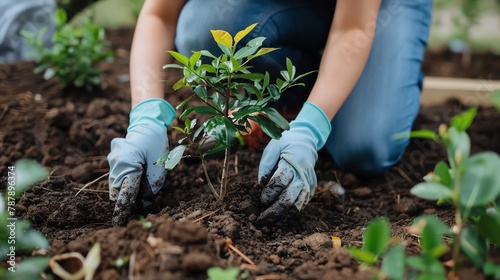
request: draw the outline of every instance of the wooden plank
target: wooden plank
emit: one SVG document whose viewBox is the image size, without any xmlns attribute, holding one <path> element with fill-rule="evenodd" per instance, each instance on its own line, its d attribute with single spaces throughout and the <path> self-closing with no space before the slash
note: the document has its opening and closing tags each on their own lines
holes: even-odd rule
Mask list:
<svg viewBox="0 0 500 280">
<path fill-rule="evenodd" d="M 430 77 L 425 77 L 421 99 L 421 105 L 425 106 L 438 104 L 442 103 L 451 98 L 457 98 L 466 105 L 472 106 L 475 105 L 481 105 L 488 106 L 492 105 L 491 98 L 491 91 L 500 90 L 500 81 L 484 79 L 472 79 L 452 78 Z"/>
</svg>

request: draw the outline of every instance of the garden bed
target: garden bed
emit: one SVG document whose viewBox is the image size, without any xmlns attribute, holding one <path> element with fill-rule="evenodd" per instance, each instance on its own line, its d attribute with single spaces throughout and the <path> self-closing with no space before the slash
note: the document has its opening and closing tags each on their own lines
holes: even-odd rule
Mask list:
<svg viewBox="0 0 500 280">
<path fill-rule="evenodd" d="M 33 227 L 45 234 L 51 243 L 50 256 L 64 252 L 76 251 L 85 255 L 96 241 L 101 243 L 102 259 L 95 279 L 125 279 L 132 275 L 139 276 L 143 279 L 206 279 L 206 269 L 213 266 L 231 267 L 243 265 L 253 277 L 260 275 L 262 279 L 369 279 L 368 272 L 360 270 L 358 265 L 344 248 L 333 248 L 331 236 L 340 237 L 343 246 L 361 246 L 363 227 L 375 217 L 386 216 L 390 219 L 392 232 L 404 239 L 408 252 L 419 252 L 417 238 L 407 233 L 412 218 L 424 213 L 433 214 L 451 224 L 453 213 L 450 208 L 415 198 L 408 192 L 440 160 L 445 158 L 445 152 L 438 144 L 425 140 L 412 140 L 402 161 L 380 177 L 361 180 L 349 174 L 335 171 L 327 154 L 321 150 L 317 164 L 318 186 L 315 197 L 298 217 L 276 227 L 256 227 L 253 223 L 260 212 L 259 203 L 260 187 L 256 185 L 258 167 L 261 151 L 239 151 L 235 153 L 230 166 L 230 189 L 223 204 L 217 203 L 207 188 L 199 163 L 195 160 L 182 162 L 168 177 L 165 188 L 158 197 L 158 212 L 145 218 L 152 223 L 148 231 L 136 217 L 125 227 L 112 227 L 110 222 L 114 204 L 109 202 L 107 180 L 103 179 L 76 194 L 83 185 L 108 172 L 107 156 L 111 139 L 123 136 L 127 128 L 130 105 L 127 77 L 131 33 L 128 29 L 110 32 L 116 55 L 115 62 L 104 65 L 103 88 L 101 92 L 88 93 L 77 90 L 62 92 L 54 80 L 46 81 L 40 76 L 32 73 L 34 63 L 28 62 L 0 66 L 0 120 L 2 124 L 0 135 L 0 165 L 4 171 L 18 159 L 25 157 L 35 159 L 52 169 L 50 177 L 35 186 L 20 199 L 16 206 L 17 215 L 32 222 Z M 477 116 L 469 131 L 472 144 L 471 153 L 490 150 L 500 153 L 500 114 L 491 108 L 480 108 Z M 414 129 L 436 129 L 442 123 L 448 123 L 451 117 L 465 109 L 460 103 L 452 100 L 442 104 L 421 109 Z M 227 239 L 257 265 L 250 265 L 237 254 L 225 252 Z M 328 190 L 337 179 L 347 191 L 344 201 Z M 463 279 L 479 279 L 480 272 L 468 267 L 461 271 Z M 218 158 L 211 158 L 209 162 L 210 172 L 216 178 L 222 161 Z M 117 269 L 111 262 L 124 257 L 130 257 L 129 264 Z M 179 103 L 179 96 L 169 95 L 168 99 L 174 106 Z M 6 186 L 6 172 L 2 172 L 0 187 Z M 499 263 L 500 253 L 497 249 L 492 255 Z M 170 139 L 171 146 L 177 145 L 175 139 Z"/>
</svg>

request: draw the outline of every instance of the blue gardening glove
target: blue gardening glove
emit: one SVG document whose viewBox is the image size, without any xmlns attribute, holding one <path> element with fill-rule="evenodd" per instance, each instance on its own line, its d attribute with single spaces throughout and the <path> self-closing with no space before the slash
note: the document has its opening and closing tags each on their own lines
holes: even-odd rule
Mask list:
<svg viewBox="0 0 500 280">
<path fill-rule="evenodd" d="M 114 225 L 125 225 L 134 210 L 151 210 L 155 197 L 164 184 L 166 173 L 165 168 L 154 164 L 168 149 L 167 127 L 172 121 L 175 116 L 175 109 L 163 99 L 153 98 L 144 101 L 136 105 L 130 112 L 130 122 L 127 132 L 126 138 L 114 138 L 111 143 L 111 151 L 108 156 L 108 160 L 110 167 L 109 183 L 110 199 L 116 202 L 112 221 Z"/>
<path fill-rule="evenodd" d="M 272 224 L 287 214 L 300 211 L 309 201 L 313 196 L 317 181 L 314 169 L 317 158 L 317 152 L 325 143 L 331 131 L 331 123 L 323 111 L 313 103 L 306 102 L 294 121 L 290 122 L 290 130 L 284 132 L 279 140 L 273 139 L 264 150 L 259 167 L 259 184 L 265 186 L 261 194 L 261 202 L 266 208 L 257 219 L 257 224 Z"/>
</svg>

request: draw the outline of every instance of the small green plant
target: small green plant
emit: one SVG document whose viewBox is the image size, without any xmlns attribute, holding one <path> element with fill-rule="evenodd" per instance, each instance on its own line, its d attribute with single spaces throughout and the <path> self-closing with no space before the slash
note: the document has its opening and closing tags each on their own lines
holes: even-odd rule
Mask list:
<svg viewBox="0 0 500 280">
<path fill-rule="evenodd" d="M 221 30 L 211 30 L 214 39 L 222 51 L 222 55 L 216 56 L 206 50 L 195 51 L 189 58 L 175 51 L 168 51 L 180 64 L 167 64 L 163 68 L 180 68 L 183 72 L 183 77 L 173 85 L 174 91 L 187 86 L 194 92 L 176 108 L 185 108 L 179 118 L 183 119 L 193 112 L 210 117 L 195 131 L 196 120 L 185 119 L 184 128 L 178 127 L 172 127 L 182 133 L 185 137 L 179 140 L 180 145 L 161 157 L 157 163 L 170 170 L 178 164 L 188 146 L 193 146 L 197 152 L 196 156 L 200 158 L 206 179 L 213 194 L 218 200 L 222 200 L 226 193 L 231 140 L 239 133 L 248 133 L 251 128 L 249 121 L 254 121 L 258 123 L 266 134 L 275 139 L 281 137 L 280 129 L 289 130 L 289 125 L 286 119 L 275 109 L 267 106 L 269 102 L 278 100 L 282 92 L 293 86 L 304 85 L 296 81 L 312 72 L 296 76 L 296 69 L 290 60 L 286 60 L 286 70 L 281 71 L 282 78 L 277 78 L 275 83 L 270 83 L 270 73 L 263 74 L 251 72 L 250 60 L 269 53 L 277 49 L 261 47 L 265 38 L 261 37 L 254 38 L 237 50 L 238 43 L 257 25 L 253 24 L 235 35 L 234 39 L 228 32 Z M 225 151 L 220 188 L 216 190 L 209 177 L 205 164 L 205 156 L 215 153 L 220 151 Z M 207 151 L 202 151 L 201 146 L 209 138 L 215 139 L 216 145 Z M 189 102 L 194 96 L 203 102 L 203 106 L 189 106 Z M 203 63 L 202 59 L 212 60 L 210 64 Z"/>
<path fill-rule="evenodd" d="M 470 156 L 470 140 L 466 131 L 472 123 L 477 111 L 474 107 L 452 118 L 449 129 L 446 125 L 441 125 L 438 133 L 428 130 L 412 131 L 410 137 L 426 138 L 442 142 L 447 149 L 447 161 L 438 162 L 433 171 L 424 177 L 424 182 L 415 185 L 411 190 L 411 194 L 424 199 L 437 200 L 438 204 L 449 203 L 455 208 L 455 224 L 450 228 L 434 216 L 422 216 L 416 219 L 410 231 L 420 238 L 422 253 L 418 256 L 405 256 L 404 249 L 399 244 L 388 250 L 388 225 L 382 220 L 372 224 L 366 229 L 363 249 L 351 249 L 353 256 L 364 263 L 373 266 L 378 258 L 384 255 L 381 271 L 383 275 L 396 279 L 446 279 L 446 271 L 439 259 L 450 250 L 453 264 L 450 277 L 454 279 L 457 271 L 461 266 L 461 255 L 465 257 L 488 276 L 500 277 L 500 266 L 487 259 L 490 244 L 500 245 L 500 171 L 500 157 L 494 152 L 483 152 Z M 443 243 L 443 236 L 451 237 L 451 244 Z"/>
<path fill-rule="evenodd" d="M 113 53 L 109 48 L 110 43 L 104 39 L 105 35 L 105 30 L 91 23 L 90 18 L 86 18 L 80 27 L 75 27 L 68 23 L 66 13 L 63 9 L 58 9 L 55 18 L 56 30 L 52 38 L 52 47 L 48 49 L 45 47 L 40 37 L 37 38 L 33 33 L 23 30 L 22 35 L 26 38 L 27 42 L 34 46 L 38 57 L 37 61 L 37 66 L 34 71 L 37 74 L 43 72 L 46 80 L 53 77 L 57 77 L 63 88 L 71 86 L 85 88 L 88 92 L 101 84 L 100 75 L 103 71 L 97 67 L 96 64 L 103 61 L 110 61 L 113 57 Z"/>
<path fill-rule="evenodd" d="M 22 261 L 18 263 L 19 253 L 43 248 L 48 250 L 49 244 L 45 237 L 37 231 L 31 228 L 29 221 L 23 220 L 16 217 L 15 205 L 18 198 L 35 183 L 48 176 L 48 171 L 36 162 L 29 160 L 20 160 L 13 166 L 8 167 L 7 181 L 7 185 L 4 199 L 0 193 L 0 255 L 5 258 L 6 267 L 4 266 L 0 267 L 0 279 L 7 279 L 13 278 L 22 279 L 35 279 L 39 277 L 41 272 L 48 266 L 49 262 L 48 257 L 34 257 L 26 258 Z"/>
</svg>

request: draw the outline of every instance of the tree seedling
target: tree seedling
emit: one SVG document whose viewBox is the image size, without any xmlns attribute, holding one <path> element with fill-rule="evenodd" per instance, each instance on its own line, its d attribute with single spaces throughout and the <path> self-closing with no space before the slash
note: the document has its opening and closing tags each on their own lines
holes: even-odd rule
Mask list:
<svg viewBox="0 0 500 280">
<path fill-rule="evenodd" d="M 97 67 L 96 64 L 103 61 L 110 61 L 113 57 L 113 53 L 109 48 L 110 43 L 104 39 L 105 35 L 105 30 L 91 23 L 89 18 L 85 18 L 80 27 L 75 27 L 71 24 L 67 22 L 67 17 L 66 12 L 62 9 L 58 9 L 55 16 L 56 30 L 52 38 L 52 48 L 46 48 L 42 39 L 43 31 L 38 38 L 31 32 L 23 31 L 22 34 L 28 43 L 34 46 L 38 59 L 36 60 L 37 66 L 34 71 L 36 74 L 44 72 L 43 77 L 47 80 L 53 77 L 57 77 L 62 87 L 72 86 L 90 91 L 101 84 L 100 75 L 103 71 Z"/>
<path fill-rule="evenodd" d="M 178 127 L 172 128 L 182 133 L 185 137 L 179 140 L 179 145 L 160 158 L 157 163 L 169 170 L 175 167 L 184 156 L 184 152 L 188 146 L 193 146 L 201 162 L 207 182 L 214 195 L 220 202 L 226 195 L 231 140 L 238 134 L 250 133 L 251 128 L 250 121 L 256 121 L 265 133 L 272 138 L 276 139 L 281 137 L 281 129 L 286 130 L 290 128 L 287 121 L 276 109 L 267 106 L 269 102 L 277 101 L 284 91 L 294 86 L 304 85 L 296 81 L 313 72 L 296 76 L 296 69 L 290 60 L 286 60 L 286 70 L 281 71 L 282 78 L 277 78 L 275 83 L 270 82 L 271 78 L 269 73 L 252 73 L 250 63 L 253 59 L 267 54 L 278 49 L 262 47 L 265 37 L 258 37 L 250 40 L 242 47 L 237 49 L 238 45 L 252 30 L 257 24 L 253 24 L 245 29 L 238 32 L 234 37 L 224 30 L 211 30 L 214 39 L 223 54 L 217 56 L 206 50 L 195 51 L 189 58 L 175 51 L 168 51 L 180 64 L 167 64 L 162 68 L 174 68 L 182 70 L 183 76 L 173 86 L 174 91 L 188 86 L 192 90 L 192 94 L 176 107 L 183 110 L 179 118 L 184 120 L 184 128 Z M 208 174 L 205 162 L 205 156 L 224 150 L 224 159 L 219 191 L 215 188 Z M 207 120 L 196 129 L 196 120 L 185 118 L 192 112 L 208 116 Z M 215 146 L 207 151 L 202 151 L 201 145 L 209 139 L 215 140 Z M 196 105 L 190 106 L 191 98 L 198 98 L 204 105 L 200 106 Z M 211 60 L 210 64 L 204 63 L 203 60 Z"/>
</svg>

